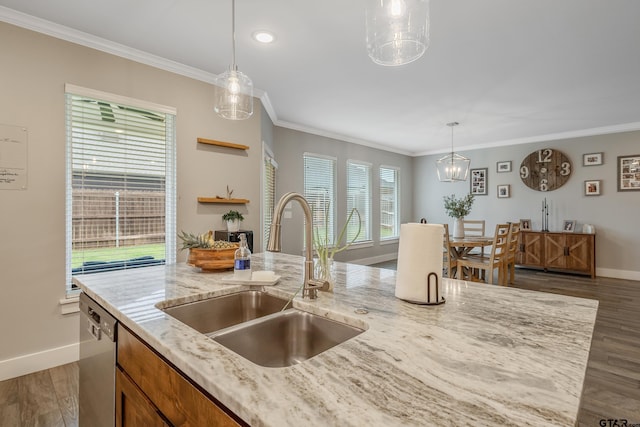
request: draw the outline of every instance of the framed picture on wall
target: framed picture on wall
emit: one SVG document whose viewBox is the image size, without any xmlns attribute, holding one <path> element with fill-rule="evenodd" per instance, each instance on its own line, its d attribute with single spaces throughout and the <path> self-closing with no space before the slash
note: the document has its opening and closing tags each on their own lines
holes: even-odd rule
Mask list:
<svg viewBox="0 0 640 427">
<path fill-rule="evenodd" d="M 640 191 L 640 154 L 636 155 L 618 156 L 618 192 L 631 191 Z"/>
<path fill-rule="evenodd" d="M 600 153 L 591 153 L 583 154 L 583 166 L 593 166 L 602 165 L 603 163 L 603 152 L 598 152 Z"/>
<path fill-rule="evenodd" d="M 498 185 L 497 188 L 497 197 L 500 198 L 509 198 L 510 196 L 510 185 L 506 184 L 507 185 Z"/>
<path fill-rule="evenodd" d="M 479 168 L 477 169 L 470 169 L 470 177 L 471 175 L 470 184 L 470 193 L 474 195 L 488 195 L 488 168 Z"/>
<path fill-rule="evenodd" d="M 510 161 L 501 161 L 496 163 L 496 169 L 497 173 L 500 173 L 511 172 L 512 168 L 512 162 Z"/>
<path fill-rule="evenodd" d="M 585 188 L 584 192 L 585 196 L 599 196 L 601 193 L 601 180 L 588 180 L 584 182 L 585 184 Z"/>
</svg>

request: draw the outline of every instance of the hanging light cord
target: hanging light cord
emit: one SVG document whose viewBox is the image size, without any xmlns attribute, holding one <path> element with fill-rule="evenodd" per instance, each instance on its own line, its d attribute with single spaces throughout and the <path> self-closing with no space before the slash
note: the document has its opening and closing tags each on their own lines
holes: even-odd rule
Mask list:
<svg viewBox="0 0 640 427">
<path fill-rule="evenodd" d="M 232 23 L 231 27 L 232 37 L 231 36 L 232 42 L 232 50 L 231 69 L 235 71 L 237 67 L 235 59 L 235 9 L 235 0 L 232 0 Z"/>
</svg>

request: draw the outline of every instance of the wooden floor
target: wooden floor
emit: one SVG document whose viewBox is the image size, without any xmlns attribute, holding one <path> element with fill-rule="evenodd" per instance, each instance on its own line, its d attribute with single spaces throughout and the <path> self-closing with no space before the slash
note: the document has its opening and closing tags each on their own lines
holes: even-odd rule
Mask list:
<svg viewBox="0 0 640 427">
<path fill-rule="evenodd" d="M 579 427 L 622 426 L 623 422 L 607 421 L 626 419 L 627 425 L 640 424 L 640 282 L 605 278 L 592 279 L 585 277 L 517 269 L 515 287 L 600 300 L 588 364 L 579 416 Z M 78 366 L 75 363 L 0 382 L 0 427 L 41 426 L 77 426 Z M 396 263 L 393 261 L 376 265 L 385 268 L 395 269 Z"/>
<path fill-rule="evenodd" d="M 0 382 L 0 427 L 29 427 L 33 426 L 52 427 L 78 427 L 78 366 L 76 362 L 47 370 Z"/>
</svg>

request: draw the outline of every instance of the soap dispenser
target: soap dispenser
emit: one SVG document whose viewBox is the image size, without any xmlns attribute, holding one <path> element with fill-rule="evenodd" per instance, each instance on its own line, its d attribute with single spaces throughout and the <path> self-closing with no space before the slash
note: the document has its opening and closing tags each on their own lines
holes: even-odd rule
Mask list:
<svg viewBox="0 0 640 427">
<path fill-rule="evenodd" d="M 239 248 L 235 251 L 234 260 L 234 280 L 251 280 L 251 253 L 249 249 L 247 244 L 246 235 L 243 233 L 239 235 L 240 240 L 240 244 Z"/>
</svg>

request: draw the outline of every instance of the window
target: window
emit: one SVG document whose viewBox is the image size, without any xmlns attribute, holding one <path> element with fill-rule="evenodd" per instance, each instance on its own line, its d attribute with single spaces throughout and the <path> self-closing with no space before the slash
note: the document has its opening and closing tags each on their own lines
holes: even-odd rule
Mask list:
<svg viewBox="0 0 640 427">
<path fill-rule="evenodd" d="M 336 159 L 331 157 L 321 156 L 313 154 L 304 153 L 304 196 L 310 205 L 313 213 L 313 228 L 314 232 L 318 237 L 332 243 L 334 239 L 335 195 Z"/>
<path fill-rule="evenodd" d="M 67 162 L 66 218 L 67 226 L 67 282 L 70 287 L 71 275 L 140 267 L 175 262 L 175 132 L 174 127 L 175 109 L 68 85 L 66 91 Z"/>
<path fill-rule="evenodd" d="M 358 224 L 358 216 L 354 215 L 348 223 L 347 228 L 346 238 L 349 243 L 355 238 L 355 242 L 371 241 L 371 227 L 370 223 L 371 213 L 371 164 L 349 160 L 347 163 L 347 216 L 351 212 L 353 208 L 357 209 L 360 215 L 360 224 Z"/>
<path fill-rule="evenodd" d="M 263 174 L 263 251 L 266 251 L 270 230 L 270 226 L 273 219 L 273 212 L 275 205 L 275 191 L 277 164 L 270 153 L 269 153 L 265 146 L 263 163 L 264 167 Z"/>
<path fill-rule="evenodd" d="M 380 169 L 380 239 L 382 240 L 399 238 L 399 170 L 395 168 L 381 166 Z"/>
</svg>

